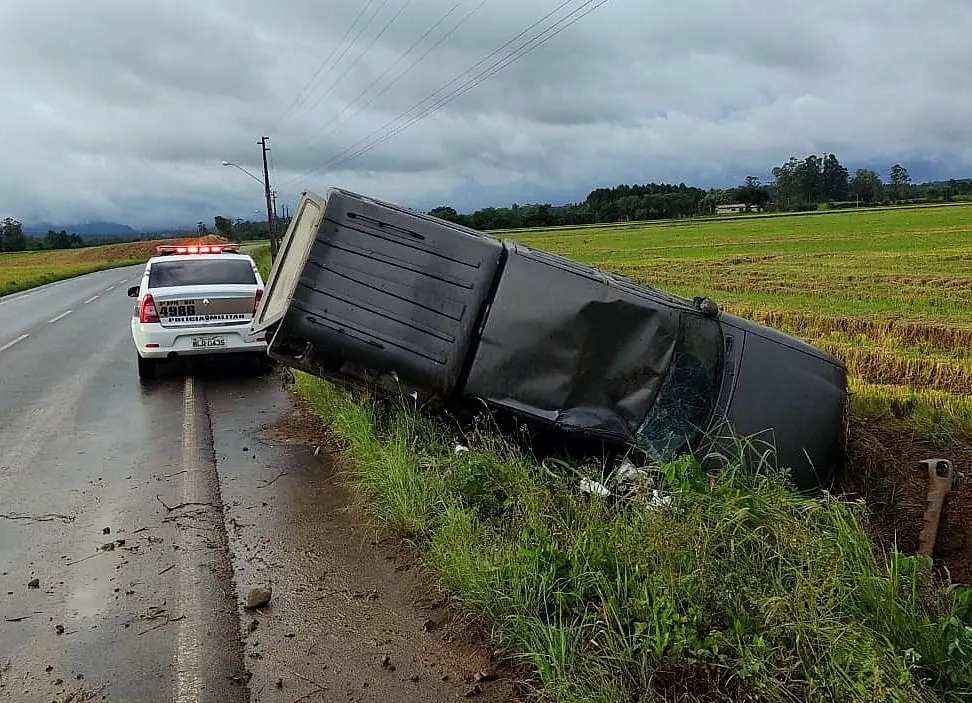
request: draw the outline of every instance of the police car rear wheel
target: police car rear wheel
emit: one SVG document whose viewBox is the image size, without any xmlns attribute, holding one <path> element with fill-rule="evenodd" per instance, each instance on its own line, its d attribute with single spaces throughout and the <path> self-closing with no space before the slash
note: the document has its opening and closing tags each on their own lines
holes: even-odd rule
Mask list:
<svg viewBox="0 0 972 703">
<path fill-rule="evenodd" d="M 157 368 L 157 363 L 155 359 L 150 359 L 139 356 L 137 358 L 138 375 L 140 379 L 145 380 L 156 378 Z"/>
</svg>

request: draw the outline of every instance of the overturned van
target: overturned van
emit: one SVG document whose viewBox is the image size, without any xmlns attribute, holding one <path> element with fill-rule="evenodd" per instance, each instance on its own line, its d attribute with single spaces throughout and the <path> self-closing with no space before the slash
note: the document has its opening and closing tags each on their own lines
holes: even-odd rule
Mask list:
<svg viewBox="0 0 972 703">
<path fill-rule="evenodd" d="M 444 405 L 473 403 L 540 423 L 569 434 L 634 448 L 656 461 L 735 448 L 732 436 L 751 437 L 758 452 L 765 447 L 773 464 L 789 469 L 797 487 L 813 490 L 827 483 L 840 456 L 847 392 L 846 369 L 838 359 L 781 332 L 723 312 L 708 298 L 686 299 L 571 260 L 368 197 L 332 187 L 323 197 L 305 191 L 284 238 L 251 327 L 269 338 L 268 354 L 282 363 L 334 381 L 382 388 Z"/>
</svg>

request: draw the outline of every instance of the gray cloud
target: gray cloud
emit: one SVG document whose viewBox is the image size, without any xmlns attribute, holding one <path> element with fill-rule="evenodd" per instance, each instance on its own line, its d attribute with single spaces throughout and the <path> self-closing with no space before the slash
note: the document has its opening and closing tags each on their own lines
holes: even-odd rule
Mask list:
<svg viewBox="0 0 972 703">
<path fill-rule="evenodd" d="M 251 0 L 132 2 L 125 0 L 36 0 L 0 4 L 0 25 L 6 29 L 0 48 L 0 124 L 7 146 L 0 160 L 0 214 L 28 220 L 114 219 L 135 225 L 190 223 L 219 213 L 250 218 L 263 207 L 260 185 L 219 163 L 226 158 L 259 173 L 258 137 L 271 135 L 275 181 L 282 201 L 293 201 L 300 189 L 340 185 L 422 208 L 448 202 L 464 209 L 514 201 L 580 199 L 594 186 L 640 181 L 683 181 L 707 186 L 734 183 L 751 173 L 766 177 L 772 167 L 792 155 L 834 150 L 847 165 L 915 163 L 914 176 L 928 178 L 972 175 L 972 95 L 965 69 L 972 63 L 972 5 L 947 0 L 821 0 L 817 3 L 613 0 L 537 50 L 406 131 L 350 161 L 337 159 L 334 168 L 321 168 L 452 79 L 559 4 L 558 0 L 487 1 L 403 78 L 390 82 L 482 1 L 463 0 L 422 43 L 412 46 L 458 0 L 373 0 L 371 4 L 293 0 L 273 7 Z M 306 88 L 363 7 L 373 20 L 336 66 L 329 66 Z"/>
</svg>

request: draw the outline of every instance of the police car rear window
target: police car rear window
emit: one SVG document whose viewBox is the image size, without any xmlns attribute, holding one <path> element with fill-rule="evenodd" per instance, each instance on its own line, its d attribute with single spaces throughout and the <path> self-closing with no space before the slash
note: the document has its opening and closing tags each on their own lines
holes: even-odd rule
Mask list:
<svg viewBox="0 0 972 703">
<path fill-rule="evenodd" d="M 256 279 L 250 262 L 244 260 L 208 259 L 201 258 L 194 260 L 184 260 L 162 261 L 153 263 L 150 272 L 148 286 L 152 289 L 177 286 L 219 284 L 256 284 Z"/>
</svg>

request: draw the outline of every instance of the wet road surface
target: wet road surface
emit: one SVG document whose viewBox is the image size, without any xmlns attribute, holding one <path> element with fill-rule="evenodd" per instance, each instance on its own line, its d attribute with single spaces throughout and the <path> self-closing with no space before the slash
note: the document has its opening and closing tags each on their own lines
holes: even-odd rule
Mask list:
<svg viewBox="0 0 972 703">
<path fill-rule="evenodd" d="M 133 304 L 124 292 L 139 273 L 133 269 L 97 274 L 0 303 L 0 329 L 5 337 L 21 340 L 0 352 L 0 605 L 0 699 L 42 701 L 110 695 L 113 700 L 166 701 L 246 701 L 241 653 L 236 635 L 238 621 L 205 406 L 198 402 L 194 378 L 175 376 L 144 388 L 137 379 L 128 322 Z"/>
<path fill-rule="evenodd" d="M 446 701 L 473 692 L 477 701 L 512 701 L 512 687 L 475 636 L 452 622 L 409 555 L 377 541 L 339 479 L 319 423 L 297 412 L 279 377 L 232 364 L 163 367 L 159 380 L 139 383 L 129 325 L 133 302 L 124 293 L 141 272 L 141 267 L 102 272 L 0 299 L 0 701 L 295 701 Z M 269 585 L 274 593 L 269 605 L 253 612 L 242 607 L 250 587 Z M 476 690 L 471 682 L 483 671 L 491 674 Z"/>
</svg>

